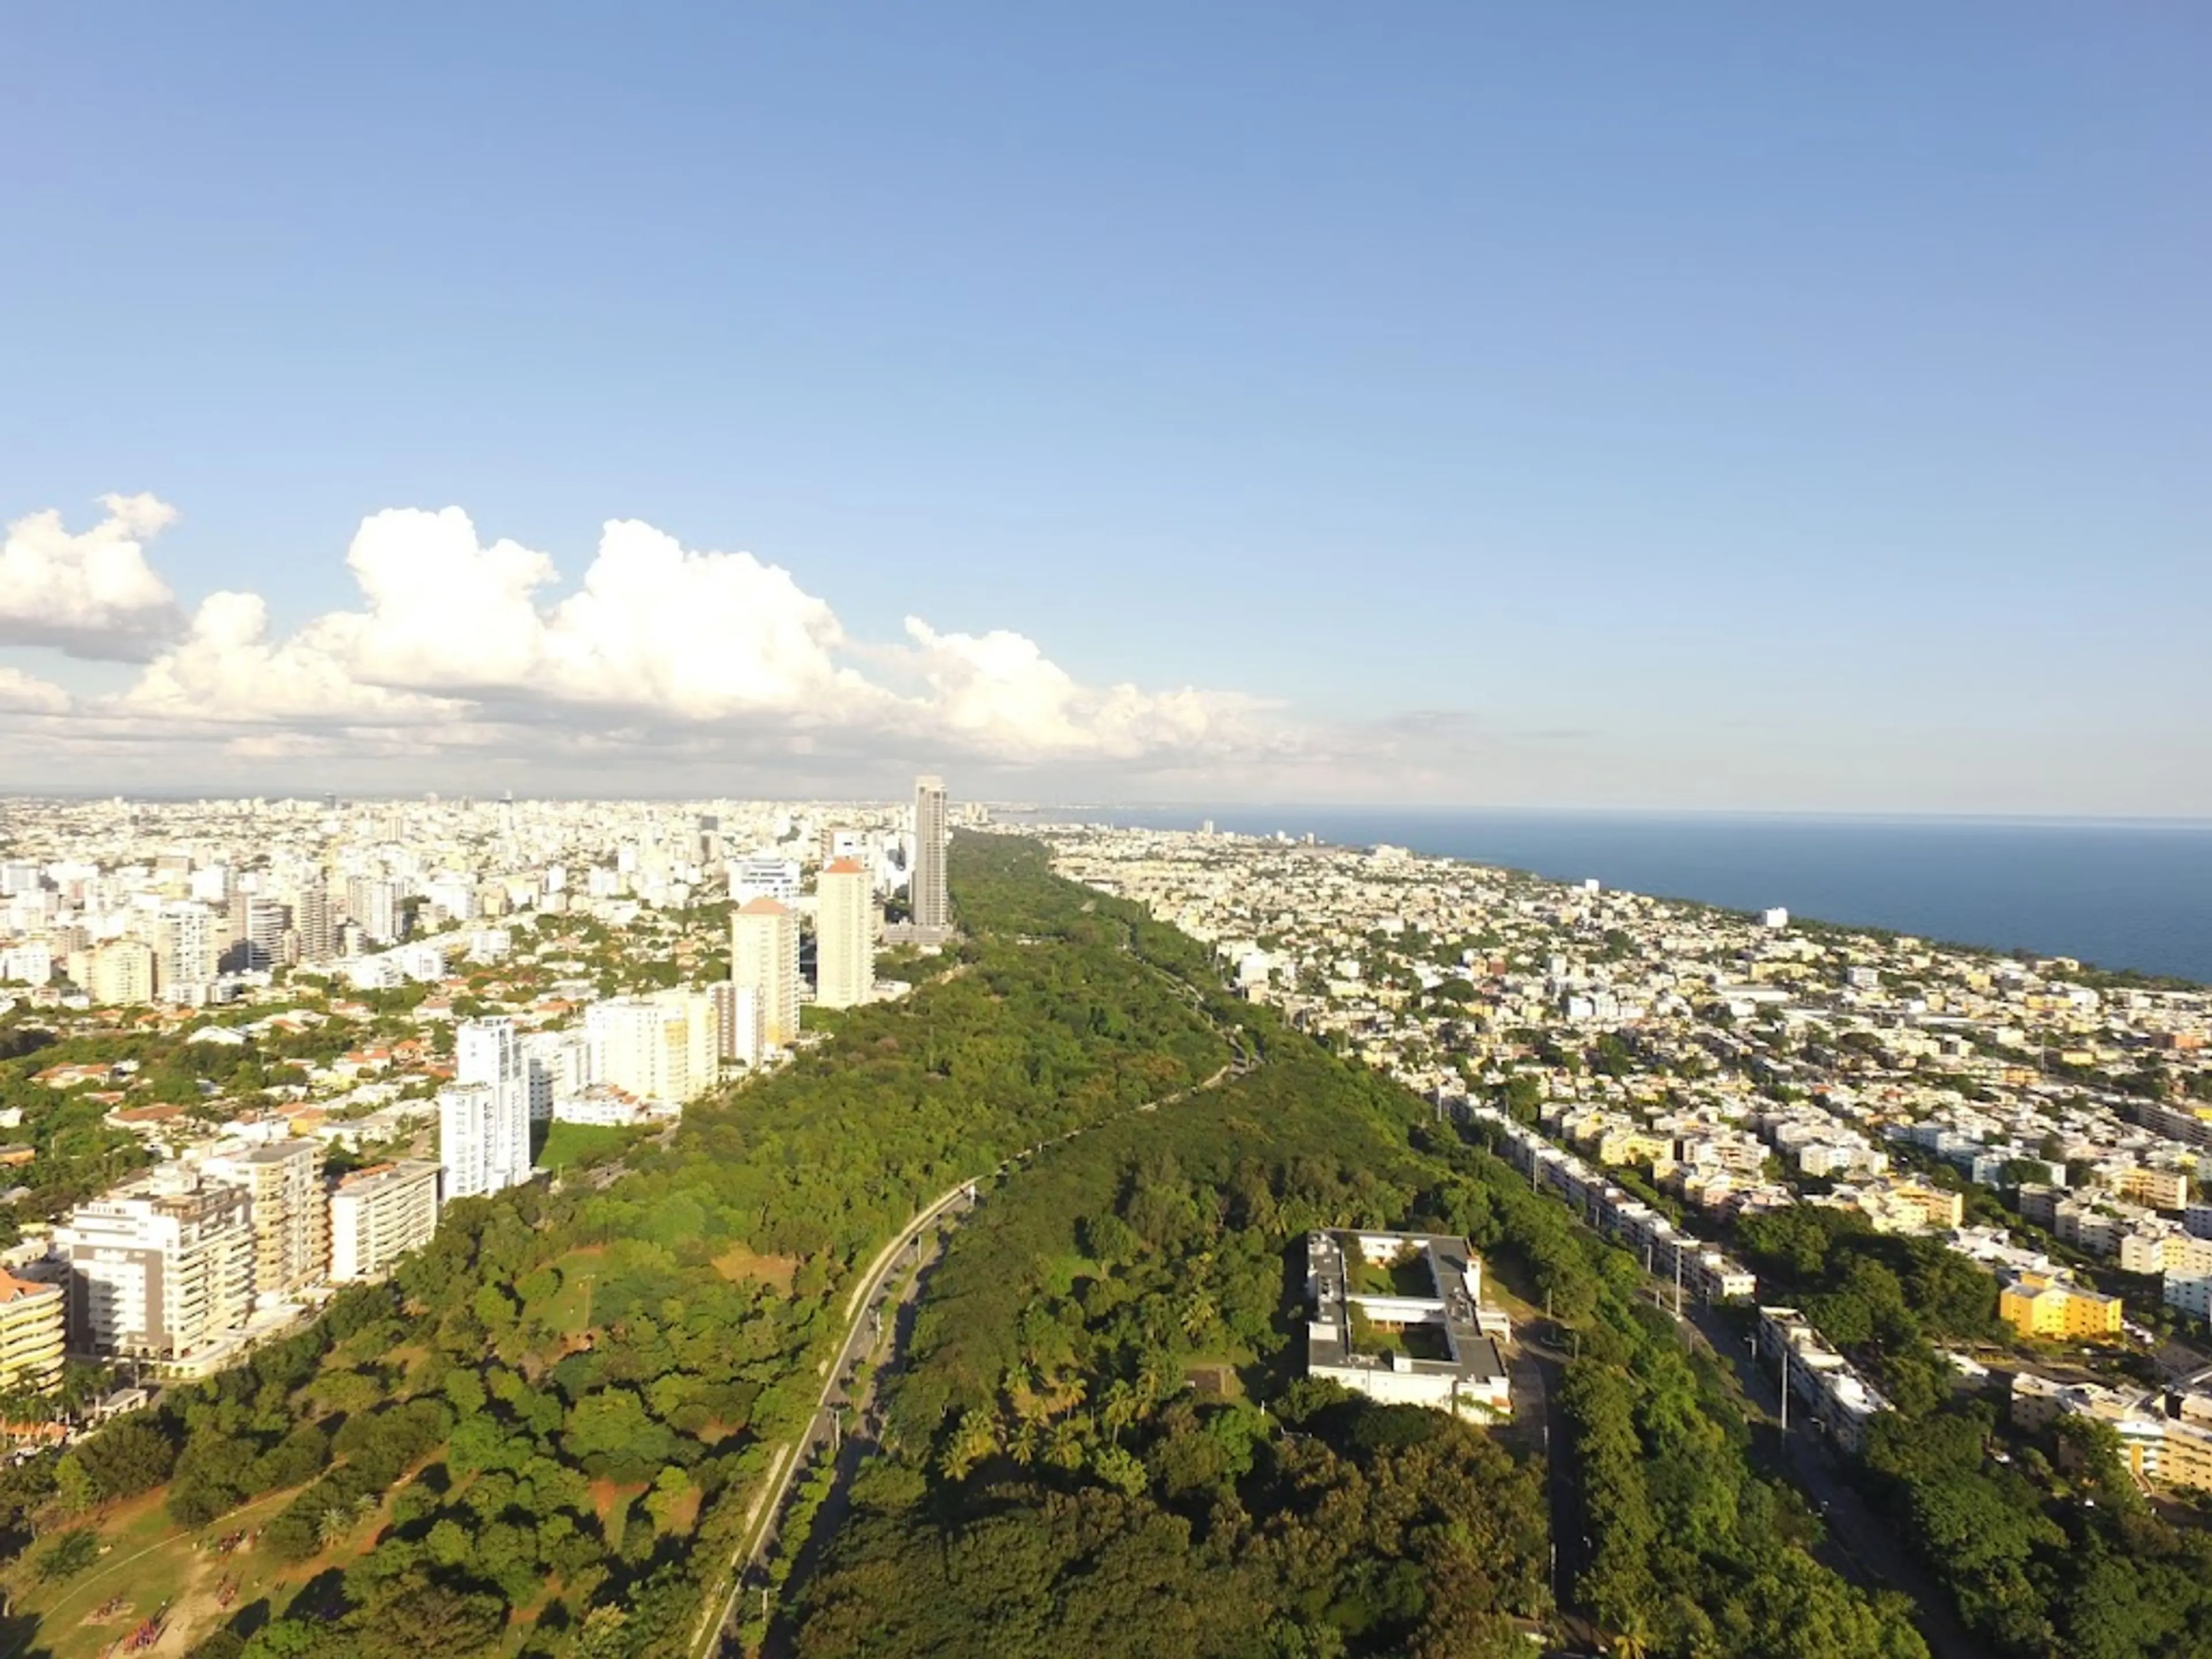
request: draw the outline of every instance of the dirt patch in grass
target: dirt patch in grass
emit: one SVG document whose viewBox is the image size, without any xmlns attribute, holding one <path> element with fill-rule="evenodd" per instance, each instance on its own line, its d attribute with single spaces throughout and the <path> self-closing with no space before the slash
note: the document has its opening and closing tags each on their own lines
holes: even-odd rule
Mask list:
<svg viewBox="0 0 2212 1659">
<path fill-rule="evenodd" d="M 743 1245 L 735 1245 L 714 1259 L 713 1265 L 724 1279 L 732 1282 L 754 1281 L 769 1285 L 787 1296 L 801 1264 L 799 1258 L 787 1255 L 763 1255 Z"/>
<path fill-rule="evenodd" d="M 668 1531 L 678 1535 L 689 1534 L 696 1524 L 702 1495 L 696 1486 L 691 1486 L 668 1510 Z"/>
<path fill-rule="evenodd" d="M 234 1584 L 230 1604 L 225 1607 L 219 1599 L 228 1573 L 217 1573 L 210 1577 L 209 1558 L 198 1557 L 187 1566 L 185 1583 L 168 1613 L 162 1638 L 149 1651 L 155 1654 L 185 1653 L 202 1638 L 211 1632 L 239 1607 L 238 1587 Z"/>
<path fill-rule="evenodd" d="M 1231 1363 L 1218 1361 L 1192 1361 L 1185 1365 L 1185 1376 L 1194 1393 L 1200 1399 L 1227 1401 L 1242 1399 L 1243 1392 L 1236 1367 Z"/>
<path fill-rule="evenodd" d="M 624 1511 L 636 1497 L 647 1489 L 642 1484 L 620 1484 L 603 1478 L 591 1482 L 588 1490 L 590 1500 L 604 1533 L 608 1532 L 612 1517 Z"/>
<path fill-rule="evenodd" d="M 248 1549 L 226 1556 L 195 1547 L 200 1541 L 259 1526 L 295 1497 L 297 1488 L 269 1494 L 200 1529 L 178 1528 L 163 1512 L 161 1488 L 101 1513 L 97 1521 L 110 1550 L 91 1571 L 64 1586 L 34 1588 L 17 1601 L 15 1610 L 38 1620 L 36 1651 L 60 1659 L 100 1659 L 159 1608 L 164 1608 L 162 1635 L 143 1652 L 150 1659 L 177 1659 L 241 1607 L 265 1595 L 279 1606 L 316 1564 L 289 1569 Z M 239 1581 L 230 1607 L 222 1607 L 217 1595 L 226 1577 Z M 113 1601 L 117 1610 L 102 1619 L 99 1611 Z"/>
</svg>

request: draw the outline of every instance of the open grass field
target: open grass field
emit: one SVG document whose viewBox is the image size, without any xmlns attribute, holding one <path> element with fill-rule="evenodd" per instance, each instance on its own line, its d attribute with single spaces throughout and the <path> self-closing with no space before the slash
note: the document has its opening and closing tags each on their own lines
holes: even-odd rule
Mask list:
<svg viewBox="0 0 2212 1659">
<path fill-rule="evenodd" d="M 258 1601 L 282 1607 L 301 1585 L 330 1568 L 342 1568 L 367 1549 L 390 1517 L 382 1509 L 333 1547 L 303 1563 L 286 1567 L 247 1547 L 223 1554 L 212 1546 L 227 1534 L 256 1528 L 280 1512 L 299 1489 L 272 1492 L 205 1528 L 180 1532 L 162 1510 L 163 1488 L 85 1518 L 99 1530 L 106 1552 L 93 1566 L 63 1584 L 37 1584 L 19 1569 L 10 1576 L 11 1611 L 34 1622 L 0 1638 L 0 1659 L 33 1651 L 58 1659 L 99 1659 L 159 1610 L 167 1609 L 161 1639 L 140 1652 L 155 1659 L 179 1659 L 195 1643 Z"/>
<path fill-rule="evenodd" d="M 557 1171 L 580 1159 L 609 1151 L 617 1151 L 640 1133 L 635 1129 L 567 1122 L 553 1122 L 548 1128 L 544 1144 L 535 1160 L 539 1168 Z"/>
</svg>

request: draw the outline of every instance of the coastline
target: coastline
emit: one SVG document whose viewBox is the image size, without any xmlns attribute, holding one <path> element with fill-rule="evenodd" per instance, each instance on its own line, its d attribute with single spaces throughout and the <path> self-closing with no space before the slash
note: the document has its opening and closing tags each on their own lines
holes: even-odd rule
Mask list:
<svg viewBox="0 0 2212 1659">
<path fill-rule="evenodd" d="M 1041 807 L 1004 816 L 1026 824 L 1109 822 L 1124 827 L 1195 832 L 1210 815 L 1218 832 L 1267 837 L 1280 833 L 1340 848 L 1395 844 L 1425 857 L 1443 857 L 1568 884 L 1595 877 L 1609 888 L 1707 909 L 1746 914 L 1779 905 L 1798 921 L 1864 933 L 1910 936 L 1947 949 L 1995 955 L 2065 957 L 2116 983 L 2212 985 L 2212 823 L 2198 820 L 1954 818 L 1763 814 L 1589 813 L 1518 809 L 1341 808 L 1103 809 Z"/>
</svg>

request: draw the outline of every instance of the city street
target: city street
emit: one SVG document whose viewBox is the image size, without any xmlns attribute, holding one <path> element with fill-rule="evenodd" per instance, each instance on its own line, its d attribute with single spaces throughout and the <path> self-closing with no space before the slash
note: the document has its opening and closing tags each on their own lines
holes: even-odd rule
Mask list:
<svg viewBox="0 0 2212 1659">
<path fill-rule="evenodd" d="M 1778 1367 L 1757 1364 L 1742 1336 L 1717 1308 L 1688 1304 L 1680 1323 L 1696 1343 L 1725 1361 L 1742 1389 L 1754 1424 L 1753 1450 L 1768 1471 L 1780 1474 L 1802 1492 L 1823 1522 L 1828 1538 L 1817 1553 L 1822 1561 L 1864 1589 L 1895 1589 L 1912 1598 L 1915 1623 L 1937 1659 L 1994 1659 L 1988 1649 L 1960 1624 L 1945 1594 L 1900 1543 L 1894 1523 L 1872 1509 L 1853 1485 L 1840 1455 L 1792 1401 L 1790 1433 L 1780 1433 L 1780 1381 Z"/>
<path fill-rule="evenodd" d="M 1559 1625 L 1576 1647 L 1595 1650 L 1600 1632 L 1574 1609 L 1577 1604 L 1576 1584 L 1588 1561 L 1586 1530 L 1576 1491 L 1572 1458 L 1573 1438 L 1559 1394 L 1567 1356 L 1559 1328 L 1548 1324 L 1527 1324 L 1516 1332 L 1511 1373 L 1515 1425 L 1532 1426 L 1545 1466 L 1553 1548 L 1552 1588 Z"/>
</svg>

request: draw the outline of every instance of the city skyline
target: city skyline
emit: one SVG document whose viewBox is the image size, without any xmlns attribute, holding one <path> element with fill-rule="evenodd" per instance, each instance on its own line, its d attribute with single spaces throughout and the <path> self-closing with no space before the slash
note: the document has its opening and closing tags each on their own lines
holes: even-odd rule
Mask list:
<svg viewBox="0 0 2212 1659">
<path fill-rule="evenodd" d="M 2051 1628 L 2148 1632 L 2110 1650 L 2149 1659 L 2205 1605 L 2197 1579 L 2168 1570 L 2105 1610 L 2070 1522 L 2110 1565 L 2204 1560 L 2188 1505 L 2212 1480 L 2211 985 L 2057 955 L 1648 895 L 1636 884 L 1220 825 L 1018 827 L 945 795 L 957 774 L 917 776 L 910 801 L 8 801 L 0 882 L 0 1052 L 10 1238 L 0 1266 L 0 1370 L 46 1533 L 29 1547 L 85 1557 L 69 1581 L 23 1573 L 16 1613 L 73 1659 L 115 1645 L 118 1625 L 235 1652 L 234 1605 L 296 1649 L 339 1631 L 306 1562 L 344 1551 L 350 1629 L 423 1605 L 359 1587 L 416 1567 L 423 1541 L 369 1509 L 428 1504 L 409 1525 L 471 1550 L 489 1480 L 520 1550 L 544 1534 L 570 1552 L 555 1616 L 540 1567 L 471 1582 L 455 1656 L 513 1645 L 585 1655 L 658 1571 L 599 1518 L 591 1484 L 626 1471 L 665 1548 L 704 1551 L 669 1624 L 722 1654 L 759 1651 L 748 1587 L 765 1561 L 807 1650 L 938 1654 L 948 1644 L 897 1609 L 927 1599 L 937 1629 L 998 1627 L 1008 1580 L 931 1577 L 947 1546 L 1090 1488 L 1169 1519 L 1191 1494 L 1166 1464 L 1235 1423 L 1253 1468 L 1210 1461 L 1221 1515 L 1266 1457 L 1332 1458 L 1362 1401 L 1457 1415 L 1468 1437 L 1554 1421 L 1525 1455 L 1417 1438 L 1397 1489 L 1442 1470 L 1471 1525 L 1504 1493 L 1523 1601 L 1485 1610 L 1479 1580 L 1401 1558 L 1487 1650 L 1637 1628 L 1662 1603 L 1747 1631 L 1765 1577 L 1701 1576 L 1692 1598 L 1647 1571 L 1621 1601 L 1569 1555 L 1656 1535 L 1646 1509 L 1594 1510 L 1583 1499 L 1638 1419 L 1545 1409 L 1583 1382 L 1673 1399 L 1685 1437 L 1636 1460 L 1758 1538 L 1747 1431 L 1779 1437 L 1774 1468 L 1885 1588 L 1820 1653 L 1927 1655 L 1953 1619 L 1981 1630 L 1974 1552 L 1882 1506 L 1899 1449 L 1954 1437 L 1960 1468 L 1904 1468 L 1930 1502 L 1983 1491 L 1990 1514 L 2048 1520 L 2033 1588 Z M 1151 1611 L 1255 1595 L 1221 1652 L 1328 1583 L 1364 1610 L 1377 1555 L 1334 1549 L 1345 1484 L 1291 1470 L 1310 1509 L 1265 1503 L 1285 1576 L 1255 1581 L 1217 1550 L 1097 1604 L 1128 1628 L 1174 1628 Z M 877 1514 L 864 1575 L 797 1521 L 902 1464 L 931 1500 Z M 966 1373 L 979 1401 L 897 1447 L 873 1444 L 886 1374 L 934 1389 Z M 1252 1396 L 1218 1397 L 1225 1345 L 1281 1334 Z M 932 850 L 945 818 L 952 936 L 927 939 Z M 866 1580 L 873 1607 L 823 1644 L 820 1605 Z M 222 1571 L 235 1593 L 152 1601 L 141 1589 Z M 1304 1237 L 1305 1296 L 1285 1300 L 1281 1257 Z M 2084 1430 L 2117 1457 L 2085 1492 Z M 889 1574 L 872 1554 L 905 1528 L 916 1547 Z M 1070 1260 L 1116 1290 L 1063 1296 Z M 1033 1577 L 1031 1630 L 1066 1620 Z M 730 1423 L 773 1387 L 798 1406 Z M 1695 1387 L 1699 1352 L 1744 1391 Z M 687 1473 L 744 1451 L 712 1492 Z M 410 1480 L 439 1456 L 472 1485 Z M 1411 1539 L 1446 1511 L 1401 1506 Z"/>
<path fill-rule="evenodd" d="M 145 10 L 126 31 L 64 12 L 11 23 L 24 123 L 48 142 L 0 160 L 0 191 L 40 249 L 1 270 L 0 790 L 891 795 L 917 770 L 957 771 L 970 798 L 2206 817 L 2212 780 L 2172 758 L 2212 747 L 2203 466 L 2212 241 L 2193 206 L 2212 131 L 2193 74 L 2212 41 L 2186 10 L 2112 18 L 1976 3 L 1826 20 L 1746 10 L 1687 19 L 1484 18 L 1430 5 L 1374 30 L 1314 10 L 1052 19 L 959 5 L 922 21 L 706 14 L 455 31 L 408 9 L 274 27 Z M 70 90 L 79 64 L 105 63 L 125 95 L 91 101 Z"/>
</svg>

